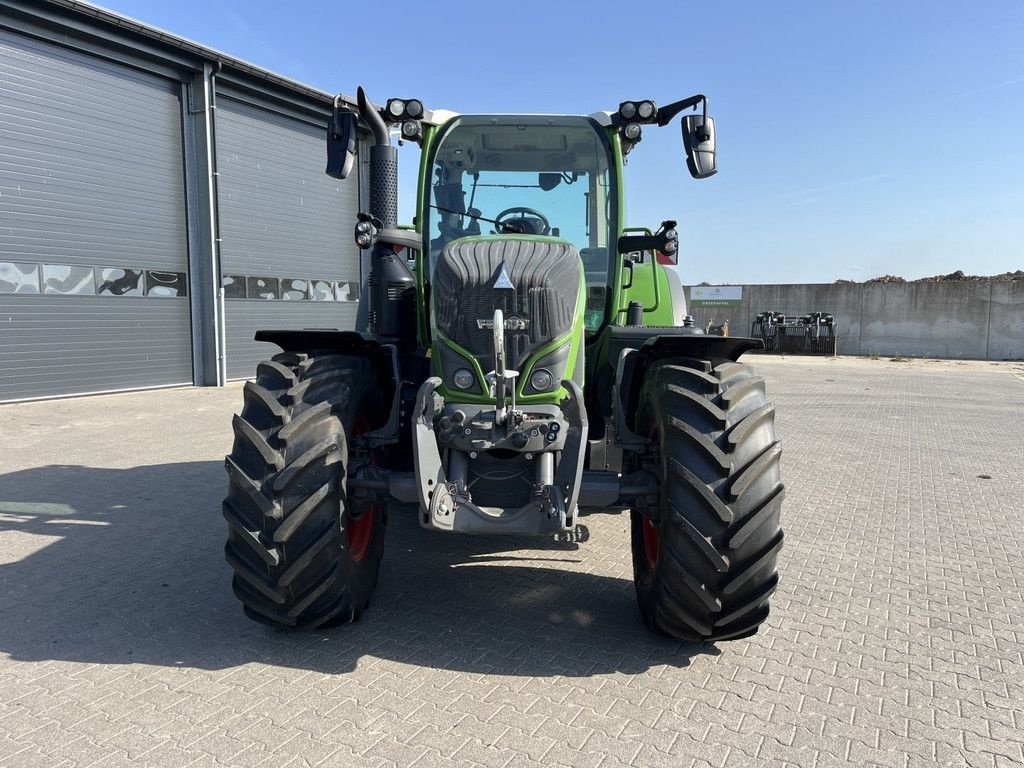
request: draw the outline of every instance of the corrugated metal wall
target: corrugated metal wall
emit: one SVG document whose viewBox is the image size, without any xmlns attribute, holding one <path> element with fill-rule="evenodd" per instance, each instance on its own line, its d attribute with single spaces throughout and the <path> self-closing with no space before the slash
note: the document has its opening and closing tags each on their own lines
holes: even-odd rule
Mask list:
<svg viewBox="0 0 1024 768">
<path fill-rule="evenodd" d="M 354 326 L 360 281 L 359 254 L 351 238 L 358 208 L 358 180 L 339 181 L 324 175 L 326 120 L 319 126 L 220 96 L 216 113 L 216 133 L 221 261 L 225 287 L 227 377 L 233 378 L 253 377 L 257 363 L 274 353 L 277 347 L 252 341 L 257 329 L 314 327 L 350 329 Z"/>
<path fill-rule="evenodd" d="M 183 383 L 192 381 L 181 122 L 180 85 L 100 59 L 0 30 L 0 371 L 0 400 Z"/>
</svg>

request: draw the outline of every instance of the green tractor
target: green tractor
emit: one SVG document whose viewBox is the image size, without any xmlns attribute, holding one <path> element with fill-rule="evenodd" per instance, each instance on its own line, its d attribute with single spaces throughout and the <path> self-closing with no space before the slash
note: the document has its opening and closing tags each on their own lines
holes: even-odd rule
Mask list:
<svg viewBox="0 0 1024 768">
<path fill-rule="evenodd" d="M 687 315 L 679 281 L 666 266 L 677 259 L 676 223 L 665 221 L 654 231 L 624 226 L 623 164 L 646 130 L 667 126 L 679 115 L 688 170 L 697 179 L 716 173 L 715 126 L 701 94 L 659 108 L 650 100 L 623 101 L 615 112 L 572 115 L 467 115 L 427 110 L 418 99 L 391 99 L 380 109 L 360 90 L 354 108 L 338 99 L 328 129 L 328 174 L 344 179 L 354 166 L 359 132 L 369 146 L 369 210 L 359 215 L 353 237 L 369 261 L 358 330 L 259 331 L 256 338 L 282 348 L 245 386 L 243 411 L 233 419 L 234 443 L 226 462 L 230 488 L 222 509 L 228 522 L 227 559 L 234 571 L 233 588 L 249 617 L 271 625 L 307 628 L 356 620 L 366 607 L 379 576 L 388 510 L 414 509 L 422 528 L 449 533 L 547 535 L 571 533 L 583 514 L 629 511 L 636 592 L 643 621 L 655 631 L 692 642 L 722 640 L 752 635 L 769 614 L 769 600 L 778 582 L 776 558 L 782 544 L 780 450 L 763 381 L 737 359 L 761 341 L 704 334 Z M 397 222 L 397 153 L 391 134 L 421 146 L 417 212 L 412 227 Z"/>
</svg>

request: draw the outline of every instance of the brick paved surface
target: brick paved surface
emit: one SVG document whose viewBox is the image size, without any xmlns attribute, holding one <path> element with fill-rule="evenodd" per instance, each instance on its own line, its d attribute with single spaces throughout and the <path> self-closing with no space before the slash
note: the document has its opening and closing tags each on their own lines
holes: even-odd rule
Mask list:
<svg viewBox="0 0 1024 768">
<path fill-rule="evenodd" d="M 811 363 L 758 361 L 778 408 L 787 493 L 782 581 L 767 627 L 751 639 L 711 647 L 683 645 L 647 635 L 634 608 L 625 517 L 587 517 L 577 541 L 532 541 L 428 535 L 409 518 L 393 518 L 378 597 L 358 625 L 304 634 L 278 633 L 246 620 L 230 592 L 221 550 L 226 528 L 219 511 L 230 412 L 240 404 L 240 390 L 175 390 L 0 407 L 0 767 L 169 766 L 623 766 L 755 765 L 1010 766 L 1024 761 L 1024 381 L 1007 372 L 925 371 L 884 363 Z"/>
</svg>

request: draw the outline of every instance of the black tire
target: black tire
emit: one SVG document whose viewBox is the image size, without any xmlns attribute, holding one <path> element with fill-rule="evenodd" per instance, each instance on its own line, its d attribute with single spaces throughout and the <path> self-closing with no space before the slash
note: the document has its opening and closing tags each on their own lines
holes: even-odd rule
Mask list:
<svg viewBox="0 0 1024 768">
<path fill-rule="evenodd" d="M 646 458 L 646 466 L 660 477 L 658 502 L 631 511 L 632 550 L 637 597 L 643 619 L 650 628 L 682 640 L 711 642 L 753 635 L 769 614 L 769 599 L 778 584 L 776 559 L 783 542 L 780 518 L 784 490 L 780 476 L 780 447 L 775 438 L 774 409 L 766 400 L 764 383 L 747 365 L 721 360 L 672 359 L 656 363 L 648 371 L 642 387 L 636 427 L 642 435 L 656 437 L 656 455 Z"/>
<path fill-rule="evenodd" d="M 225 462 L 230 482 L 222 511 L 229 525 L 225 556 L 234 571 L 233 589 L 249 617 L 272 626 L 307 628 L 356 620 L 367 605 L 378 578 L 386 518 L 386 507 L 346 494 L 345 477 L 351 460 L 350 445 L 363 461 L 370 456 L 353 445 L 353 435 L 368 427 L 365 418 L 379 423 L 380 405 L 373 372 L 364 359 L 344 355 L 284 353 L 258 365 L 256 381 L 245 383 L 243 411 L 233 419 L 234 445 Z"/>
</svg>

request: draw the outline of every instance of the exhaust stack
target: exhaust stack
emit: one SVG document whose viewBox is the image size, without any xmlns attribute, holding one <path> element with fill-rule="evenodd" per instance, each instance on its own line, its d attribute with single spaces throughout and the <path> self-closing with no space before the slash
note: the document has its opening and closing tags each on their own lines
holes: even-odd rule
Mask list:
<svg viewBox="0 0 1024 768">
<path fill-rule="evenodd" d="M 370 149 L 369 180 L 370 213 L 381 223 L 379 236 L 370 253 L 370 271 L 367 281 L 367 325 L 370 333 L 405 346 L 415 346 L 415 331 L 410 337 L 410 329 L 416 328 L 416 282 L 404 256 L 396 253 L 396 239 L 404 238 L 408 242 L 407 233 L 398 232 L 398 149 L 390 144 L 389 129 L 361 86 L 357 91 L 357 105 L 362 122 L 370 128 L 374 141 Z"/>
</svg>

